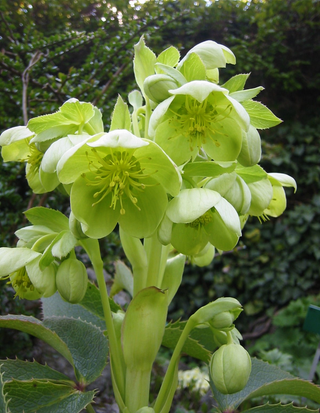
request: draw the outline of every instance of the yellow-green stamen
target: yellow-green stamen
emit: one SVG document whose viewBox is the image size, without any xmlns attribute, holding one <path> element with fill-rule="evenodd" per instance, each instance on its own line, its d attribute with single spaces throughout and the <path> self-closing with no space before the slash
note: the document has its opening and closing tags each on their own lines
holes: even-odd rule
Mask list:
<svg viewBox="0 0 320 413">
<path fill-rule="evenodd" d="M 18 270 L 10 275 L 10 281 L 8 281 L 8 284 L 11 284 L 14 288 L 18 296 L 22 295 L 28 291 L 34 291 L 34 287 L 28 275 L 25 267 L 23 267 Z"/>
<path fill-rule="evenodd" d="M 210 210 L 206 212 L 201 216 L 195 220 L 190 223 L 186 224 L 186 225 L 191 227 L 194 228 L 200 228 L 200 227 L 210 223 L 212 221 L 213 217 L 213 212 Z"/>
<path fill-rule="evenodd" d="M 98 200 L 91 205 L 94 206 L 103 200 L 110 192 L 112 196 L 110 207 L 114 209 L 116 208 L 118 201 L 120 204 L 120 213 L 124 215 L 125 211 L 123 204 L 123 196 L 126 195 L 135 206 L 140 209 L 137 204 L 138 200 L 133 194 L 133 190 L 142 191 L 147 186 L 139 181 L 150 176 L 144 174 L 139 162 L 130 152 L 120 151 L 112 152 L 104 157 L 100 156 L 96 149 L 92 149 L 92 153 L 95 158 L 94 162 L 89 160 L 89 170 L 95 174 L 94 179 L 88 179 L 83 173 L 83 177 L 87 180 L 87 185 L 96 186 L 98 190 L 93 194 L 93 197 Z M 89 159 L 89 154 L 87 153 L 88 159 Z"/>
</svg>

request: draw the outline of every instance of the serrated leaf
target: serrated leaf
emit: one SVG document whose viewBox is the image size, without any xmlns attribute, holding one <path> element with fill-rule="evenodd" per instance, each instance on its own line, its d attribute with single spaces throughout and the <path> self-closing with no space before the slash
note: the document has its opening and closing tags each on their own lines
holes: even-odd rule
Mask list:
<svg viewBox="0 0 320 413">
<path fill-rule="evenodd" d="M 57 233 L 61 231 L 69 229 L 69 222 L 67 217 L 59 211 L 50 208 L 42 207 L 34 207 L 24 212 L 25 215 L 30 222 L 34 225 L 40 225 L 44 226 Z"/>
<path fill-rule="evenodd" d="M 255 88 L 238 91 L 231 93 L 230 96 L 239 102 L 243 102 L 247 100 L 252 99 L 258 95 L 264 88 L 261 86 Z"/>
<path fill-rule="evenodd" d="M 118 129 L 125 129 L 129 131 L 131 130 L 131 120 L 129 110 L 127 105 L 123 100 L 120 95 L 119 95 L 112 114 L 112 118 L 111 122 L 110 131 Z"/>
<path fill-rule="evenodd" d="M 4 389 L 4 383 L 2 369 L 2 364 L 0 361 L 0 413 L 10 413 L 8 409 L 8 404 L 6 400 Z"/>
<path fill-rule="evenodd" d="M 78 380 L 85 383 L 89 383 L 97 378 L 100 374 L 106 363 L 108 350 L 107 340 L 102 331 L 97 327 L 84 321 L 77 319 L 62 317 L 55 317 L 47 318 L 42 322 L 32 317 L 20 315 L 9 315 L 0 317 L 0 327 L 13 328 L 27 333 L 41 339 L 50 345 L 69 361 L 74 368 Z M 87 338 L 84 341 L 83 337 Z"/>
<path fill-rule="evenodd" d="M 293 403 L 285 405 L 284 405 L 280 403 L 275 405 L 267 404 L 263 405 L 252 408 L 251 409 L 242 411 L 242 413 L 315 413 L 320 411 L 318 410 L 311 410 L 306 407 L 297 407 L 292 404 Z"/>
<path fill-rule="evenodd" d="M 35 413 L 63 413 L 67 412 L 78 413 L 82 411 L 87 405 L 93 401 L 94 395 L 94 391 L 84 393 L 69 385 L 58 383 L 60 382 L 39 380 L 21 381 L 14 380 L 7 382 L 4 386 L 10 400 L 9 405 L 11 413 Z"/>
<path fill-rule="evenodd" d="M 208 362 L 212 352 L 205 348 L 196 338 L 200 338 L 198 331 L 194 330 L 191 334 L 186 341 L 184 346 L 182 352 L 194 357 L 203 361 Z M 165 332 L 163 338 L 162 345 L 169 348 L 175 348 L 175 347 L 184 328 L 186 322 L 178 322 L 168 324 L 165 329 Z M 204 334 L 209 332 L 207 331 L 203 333 L 202 339 L 204 339 Z M 213 342 L 212 334 L 210 331 L 212 342 Z"/>
<path fill-rule="evenodd" d="M 138 43 L 134 47 L 135 54 L 134 57 L 134 62 L 133 60 L 135 78 L 138 85 L 144 95 L 143 84 L 145 79 L 149 76 L 154 74 L 154 65 L 156 61 L 156 57 L 152 50 L 146 46 L 143 37 L 141 37 Z"/>
<path fill-rule="evenodd" d="M 157 59 L 157 62 L 173 67 L 174 67 L 178 64 L 180 57 L 180 51 L 173 46 L 170 46 L 170 47 L 166 49 L 160 53 Z"/>
<path fill-rule="evenodd" d="M 243 107 L 245 108 L 248 113 L 250 117 L 250 121 L 251 125 L 258 129 L 265 129 L 281 124 L 282 120 L 274 115 L 273 112 L 260 102 L 250 100 L 246 100 L 246 101 L 242 103 Z"/>
<path fill-rule="evenodd" d="M 214 398 L 217 402 L 219 407 L 222 411 L 227 410 L 234 410 L 244 401 L 252 398 L 266 395 L 283 394 L 288 394 L 306 397 L 319 403 L 320 401 L 320 388 L 310 382 L 296 378 L 289 373 L 280 369 L 276 366 L 270 364 L 254 358 L 252 360 L 252 370 L 247 385 L 242 391 L 229 395 L 224 395 L 219 392 L 211 381 L 210 384 L 213 392 Z"/>
<path fill-rule="evenodd" d="M 71 383 L 73 382 L 70 378 L 59 372 L 51 368 L 47 365 L 42 365 L 35 361 L 31 362 L 27 361 L 23 361 L 18 359 L 11 360 L 12 359 L 0 360 L 1 370 L 3 373 L 3 382 L 11 381 L 13 379 L 20 380 L 43 379 L 50 380 L 63 381 Z"/>
<path fill-rule="evenodd" d="M 250 167 L 246 167 L 239 164 L 238 164 L 236 168 L 237 173 L 247 184 L 259 181 L 266 178 L 267 177 L 267 173 L 263 170 L 263 168 L 258 165 L 254 165 Z"/>
<path fill-rule="evenodd" d="M 250 75 L 251 74 L 238 74 L 229 79 L 227 82 L 222 85 L 222 87 L 228 89 L 230 93 L 232 93 L 238 91 L 243 90 L 245 86 L 247 80 Z"/>
<path fill-rule="evenodd" d="M 89 281 L 85 296 L 79 304 L 70 304 L 63 300 L 57 292 L 52 296 L 48 298 L 42 298 L 43 317 L 62 316 L 66 316 L 76 318 L 80 318 L 97 326 L 103 330 L 106 328 L 102 304 L 98 288 Z M 109 299 L 110 305 L 112 312 L 118 312 L 122 308 L 111 299 Z"/>
<path fill-rule="evenodd" d="M 76 376 L 80 382 L 90 383 L 99 377 L 107 362 L 108 350 L 108 345 L 107 340 L 103 333 L 98 327 L 79 319 L 75 319 L 68 317 L 51 317 L 43 319 L 43 325 L 58 334 L 58 335 L 67 345 L 72 355 Z"/>
</svg>

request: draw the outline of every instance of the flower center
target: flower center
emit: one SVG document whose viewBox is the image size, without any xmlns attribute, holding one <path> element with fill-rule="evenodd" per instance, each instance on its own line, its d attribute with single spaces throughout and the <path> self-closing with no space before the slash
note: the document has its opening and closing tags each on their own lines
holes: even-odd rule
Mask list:
<svg viewBox="0 0 320 413">
<path fill-rule="evenodd" d="M 23 267 L 18 270 L 10 275 L 10 280 L 12 280 L 8 282 L 8 284 L 12 284 L 15 290 L 17 295 L 19 296 L 29 290 L 34 292 L 34 287 L 29 277 L 25 268 L 26 267 Z"/>
<path fill-rule="evenodd" d="M 27 158 L 27 162 L 34 167 L 34 168 L 39 169 L 41 162 L 42 159 L 44 154 L 36 148 L 35 144 L 31 144 L 29 145 L 30 153 Z"/>
<path fill-rule="evenodd" d="M 213 218 L 213 211 L 209 210 L 208 211 L 198 218 L 190 223 L 185 224 L 193 228 L 199 228 L 211 222 Z"/>
<path fill-rule="evenodd" d="M 177 132 L 176 136 L 183 135 L 187 138 L 190 144 L 190 150 L 193 151 L 194 147 L 198 147 L 199 150 L 206 141 L 207 138 L 212 139 L 217 147 L 221 145 L 215 137 L 216 133 L 221 134 L 221 131 L 214 127 L 214 123 L 218 122 L 225 118 L 225 115 L 219 113 L 215 107 L 206 100 L 201 103 L 194 99 L 186 95 L 186 99 L 184 105 L 176 112 L 170 109 L 174 116 L 169 122 L 173 124 L 173 126 Z M 220 115 L 223 117 L 219 119 Z"/>
<path fill-rule="evenodd" d="M 142 191 L 145 189 L 146 185 L 140 182 L 140 180 L 148 177 L 148 175 L 144 175 L 139 162 L 131 153 L 118 151 L 110 154 L 102 158 L 94 148 L 92 150 L 97 162 L 89 161 L 89 170 L 95 174 L 94 179 L 87 178 L 85 174 L 81 175 L 86 179 L 88 185 L 96 187 L 98 189 L 93 196 L 97 200 L 91 205 L 94 206 L 103 200 L 108 194 L 112 194 L 110 207 L 114 209 L 116 208 L 118 201 L 120 205 L 120 213 L 125 215 L 125 210 L 123 206 L 123 196 L 127 196 L 129 198 L 133 205 L 140 209 L 137 204 L 137 199 L 132 192 L 135 190 Z"/>
</svg>

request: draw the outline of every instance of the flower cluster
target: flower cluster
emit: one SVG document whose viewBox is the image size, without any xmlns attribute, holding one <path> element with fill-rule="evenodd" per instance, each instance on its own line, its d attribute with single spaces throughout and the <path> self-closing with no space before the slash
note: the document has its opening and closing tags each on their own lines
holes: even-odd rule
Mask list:
<svg viewBox="0 0 320 413">
<path fill-rule="evenodd" d="M 167 245 L 187 256 L 197 265 L 208 265 L 216 251 L 231 250 L 236 246 L 248 216 L 255 216 L 262 220 L 281 215 L 286 206 L 285 186 L 297 187 L 291 176 L 278 173 L 268 173 L 258 165 L 261 155 L 261 144 L 258 130 L 274 126 L 281 122 L 269 109 L 254 99 L 263 88 L 244 89 L 248 75 L 244 74 L 235 76 L 223 84 L 219 85 L 219 70 L 229 64 L 235 64 L 235 57 L 229 48 L 212 41 L 207 41 L 194 46 L 182 60 L 177 49 L 171 46 L 156 57 L 141 38 L 135 48 L 134 71 L 140 91 L 130 92 L 128 99 L 132 109 L 119 97 L 112 116 L 110 130 L 105 133 L 100 110 L 91 104 L 70 99 L 55 113 L 37 117 L 29 121 L 28 125 L 10 128 L 0 135 L 3 161 L 26 162 L 26 175 L 30 186 L 35 193 L 45 193 L 62 186 L 70 196 L 71 209 L 70 226 L 79 228 L 75 238 L 87 237 L 97 239 L 108 236 L 118 224 L 123 232 L 138 239 L 147 238 L 156 234 L 163 245 Z M 15 268 L 14 285 L 18 287 L 28 275 Z M 43 254 L 45 250 L 40 250 L 28 244 L 30 250 Z M 70 253 L 67 247 L 64 256 Z"/>
<path fill-rule="evenodd" d="M 210 387 L 209 382 L 209 377 L 208 372 L 204 369 L 200 369 L 198 366 L 190 370 L 179 370 L 178 375 L 178 389 L 188 389 L 194 392 L 198 392 L 202 396 L 206 394 Z"/>
</svg>

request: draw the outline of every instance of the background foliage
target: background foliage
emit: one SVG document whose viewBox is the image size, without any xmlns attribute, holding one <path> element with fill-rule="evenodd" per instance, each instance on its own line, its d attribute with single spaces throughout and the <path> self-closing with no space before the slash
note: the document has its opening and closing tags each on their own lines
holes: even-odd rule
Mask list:
<svg viewBox="0 0 320 413">
<path fill-rule="evenodd" d="M 319 139 L 320 129 L 317 111 L 320 93 L 320 2 L 316 0 L 222 0 L 213 2 L 173 1 L 152 0 L 142 5 L 130 6 L 129 1 L 57 0 L 31 0 L 27 1 L 5 0 L 0 5 L 1 52 L 0 57 L 0 88 L 2 95 L 0 102 L 0 132 L 10 127 L 26 123 L 29 118 L 57 110 L 66 99 L 73 97 L 96 104 L 102 111 L 106 126 L 118 93 L 124 98 L 133 86 L 132 62 L 133 46 L 143 33 L 149 46 L 157 53 L 172 44 L 180 49 L 183 54 L 196 43 L 211 39 L 230 47 L 237 57 L 237 65 L 221 71 L 221 84 L 234 74 L 251 72 L 247 87 L 262 86 L 266 88 L 258 97 L 285 121 L 279 127 L 262 132 L 263 154 L 262 164 L 268 172 L 280 170 L 293 176 L 298 182 L 298 194 L 288 193 L 288 209 L 281 218 L 261 224 L 254 218 L 248 223 L 238 249 L 233 253 L 218 256 L 208 268 L 198 268 L 188 265 L 183 284 L 171 309 L 171 318 L 185 317 L 210 299 L 225 295 L 235 296 L 244 304 L 245 314 L 240 317 L 239 327 L 247 339 L 255 339 L 270 327 L 270 319 L 276 311 L 301 297 L 319 293 L 320 227 L 320 186 Z M 15 241 L 13 232 L 24 223 L 21 212 L 31 205 L 43 204 L 66 211 L 68 207 L 62 195 L 31 196 L 25 180 L 23 166 L 0 163 L 0 246 L 12 246 Z M 20 312 L 21 308 L 12 303 L 12 291 L 2 283 L 1 312 Z M 106 245 L 108 271 L 113 258 L 121 254 L 118 240 L 114 235 Z M 0 344 L 5 339 L 0 331 Z M 260 349 L 270 349 L 262 343 Z"/>
</svg>

